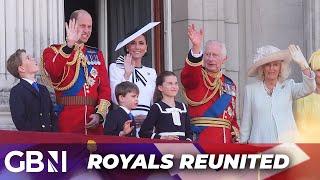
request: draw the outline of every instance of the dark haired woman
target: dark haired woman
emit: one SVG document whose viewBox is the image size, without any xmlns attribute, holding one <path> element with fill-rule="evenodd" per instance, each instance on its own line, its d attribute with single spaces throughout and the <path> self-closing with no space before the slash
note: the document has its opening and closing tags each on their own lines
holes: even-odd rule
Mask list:
<svg viewBox="0 0 320 180">
<path fill-rule="evenodd" d="M 138 104 L 137 108 L 132 110 L 132 114 L 134 115 L 134 119 L 136 124 L 137 132 L 139 131 L 139 127 L 146 117 L 147 114 L 153 101 L 152 99 L 154 92 L 155 87 L 155 83 L 157 75 L 155 69 L 147 67 L 142 65 L 142 59 L 147 51 L 147 43 L 145 35 L 141 34 L 134 39 L 125 46 L 125 50 L 128 54 L 122 59 L 118 59 L 116 63 L 112 63 L 109 68 L 110 80 L 112 99 L 113 103 L 118 104 L 114 92 L 116 85 L 124 81 L 129 81 L 135 84 L 139 87 L 140 95 L 139 94 Z"/>
</svg>

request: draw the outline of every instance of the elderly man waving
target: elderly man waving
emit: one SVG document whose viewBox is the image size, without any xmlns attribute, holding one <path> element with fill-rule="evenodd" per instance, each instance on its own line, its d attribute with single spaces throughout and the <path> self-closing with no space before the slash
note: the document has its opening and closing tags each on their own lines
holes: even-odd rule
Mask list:
<svg viewBox="0 0 320 180">
<path fill-rule="evenodd" d="M 227 61 L 227 55 L 225 44 L 218 41 L 210 40 L 205 43 L 204 54 L 201 50 L 201 45 L 203 37 L 203 31 L 201 30 L 197 31 L 193 24 L 188 26 L 188 35 L 192 45 L 185 62 L 185 65 L 181 73 L 181 80 L 185 90 L 184 94 L 189 106 L 189 113 L 192 119 L 191 121 L 193 131 L 199 143 L 203 145 L 211 143 L 233 143 L 238 141 L 239 133 L 239 129 L 236 117 L 236 87 L 232 80 L 221 72 L 221 65 Z"/>
</svg>

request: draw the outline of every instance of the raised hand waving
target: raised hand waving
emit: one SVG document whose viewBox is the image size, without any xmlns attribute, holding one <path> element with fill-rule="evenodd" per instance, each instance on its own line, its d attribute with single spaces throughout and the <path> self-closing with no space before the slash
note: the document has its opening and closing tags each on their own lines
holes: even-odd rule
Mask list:
<svg viewBox="0 0 320 180">
<path fill-rule="evenodd" d="M 201 45 L 203 37 L 203 31 L 201 28 L 198 32 L 196 29 L 194 24 L 192 24 L 188 26 L 188 35 L 190 40 L 192 44 L 193 45 L 192 50 L 194 53 L 199 53 L 201 49 Z"/>
<path fill-rule="evenodd" d="M 79 41 L 81 35 L 81 31 L 78 31 L 78 24 L 75 19 L 70 19 L 69 21 L 69 25 L 67 22 L 65 23 L 66 27 L 66 33 L 67 35 L 66 40 L 67 42 L 67 46 L 71 48 L 75 43 Z"/>
</svg>

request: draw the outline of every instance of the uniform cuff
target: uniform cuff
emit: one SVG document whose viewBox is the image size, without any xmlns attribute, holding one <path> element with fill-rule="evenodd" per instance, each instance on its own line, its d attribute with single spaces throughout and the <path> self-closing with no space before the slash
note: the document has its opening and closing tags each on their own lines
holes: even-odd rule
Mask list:
<svg viewBox="0 0 320 180">
<path fill-rule="evenodd" d="M 195 58 L 199 58 L 202 57 L 203 53 L 202 50 L 197 54 L 192 51 L 192 49 L 190 49 L 190 51 L 191 55 Z"/>
<path fill-rule="evenodd" d="M 106 117 L 106 115 L 108 111 L 108 109 L 111 104 L 108 100 L 102 99 L 101 98 L 99 105 L 98 104 L 96 113 L 102 116 L 103 120 L 104 121 Z"/>
<path fill-rule="evenodd" d="M 59 50 L 59 54 L 61 54 L 61 56 L 65 58 L 69 58 L 70 57 L 73 50 L 73 48 L 69 48 L 66 44 L 64 46 L 63 44 Z"/>
<path fill-rule="evenodd" d="M 71 48 L 66 45 L 62 48 L 62 51 L 66 54 L 71 54 L 75 46 L 74 46 Z"/>
<path fill-rule="evenodd" d="M 192 50 L 190 48 L 189 54 L 188 52 L 188 57 L 189 61 L 193 63 L 197 63 L 201 62 L 203 58 L 203 54 L 202 51 L 198 54 L 193 54 Z"/>
<path fill-rule="evenodd" d="M 203 55 L 202 52 L 201 52 L 199 57 L 195 57 L 192 53 L 192 50 L 190 50 L 188 54 L 188 56 L 186 60 L 186 63 L 189 65 L 194 67 L 195 66 L 201 66 L 202 64 Z M 199 55 L 198 53 L 197 55 Z"/>
</svg>

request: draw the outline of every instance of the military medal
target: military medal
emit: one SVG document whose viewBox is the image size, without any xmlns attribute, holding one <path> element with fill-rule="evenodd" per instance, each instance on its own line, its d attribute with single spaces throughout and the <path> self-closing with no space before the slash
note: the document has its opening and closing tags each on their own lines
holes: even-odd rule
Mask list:
<svg viewBox="0 0 320 180">
<path fill-rule="evenodd" d="M 229 116 L 232 117 L 233 115 L 233 111 L 230 106 L 229 106 L 227 111 Z"/>
<path fill-rule="evenodd" d="M 88 80 L 88 85 L 91 87 L 94 85 L 95 81 L 92 77 L 89 77 Z"/>
<path fill-rule="evenodd" d="M 98 76 L 98 72 L 93 66 L 90 72 L 90 74 L 94 79 Z"/>
<path fill-rule="evenodd" d="M 87 63 L 89 65 L 99 65 L 101 64 L 99 60 L 98 56 L 95 51 L 87 51 L 86 56 L 88 60 Z"/>
<path fill-rule="evenodd" d="M 237 95 L 235 93 L 235 87 L 232 85 L 225 83 L 224 82 L 223 88 L 224 86 L 223 90 L 224 92 L 232 96 L 233 96 Z"/>
</svg>

